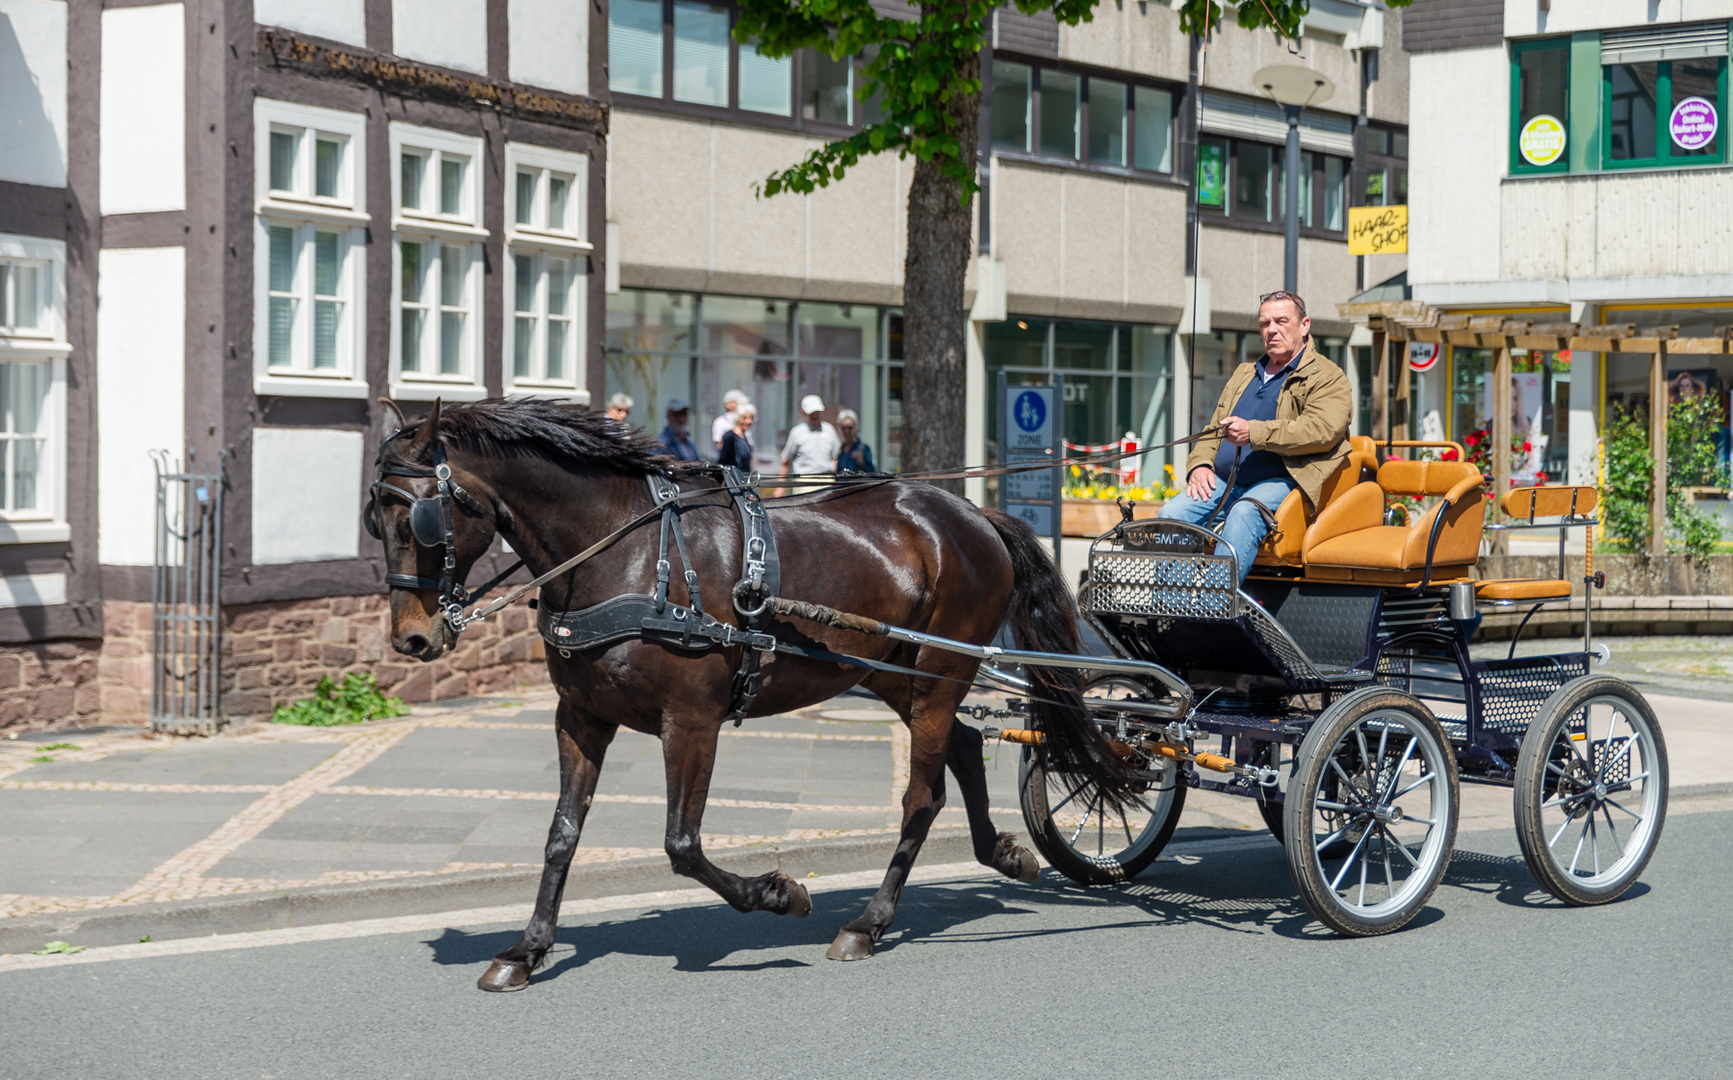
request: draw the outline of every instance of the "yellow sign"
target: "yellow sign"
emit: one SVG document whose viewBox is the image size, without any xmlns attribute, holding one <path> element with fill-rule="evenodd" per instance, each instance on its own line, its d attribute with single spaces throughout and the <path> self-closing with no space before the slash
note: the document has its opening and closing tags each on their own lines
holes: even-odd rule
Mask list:
<svg viewBox="0 0 1733 1080">
<path fill-rule="evenodd" d="M 1561 121 L 1552 115 L 1540 114 L 1529 119 L 1522 127 L 1519 134 L 1519 152 L 1528 164 L 1539 167 L 1553 164 L 1561 157 L 1565 147 L 1566 137 Z"/>
<path fill-rule="evenodd" d="M 1355 207 L 1349 208 L 1349 253 L 1355 255 L 1407 253 L 1408 207 L 1404 205 Z"/>
</svg>

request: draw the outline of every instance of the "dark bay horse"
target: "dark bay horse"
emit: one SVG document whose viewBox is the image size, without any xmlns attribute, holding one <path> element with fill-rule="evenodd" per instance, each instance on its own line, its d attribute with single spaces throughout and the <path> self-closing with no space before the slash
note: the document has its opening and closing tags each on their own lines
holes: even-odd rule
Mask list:
<svg viewBox="0 0 1733 1080">
<path fill-rule="evenodd" d="M 985 644 L 1008 619 L 1020 648 L 1077 653 L 1076 609 L 1054 566 L 1027 525 L 921 482 L 868 480 L 770 504 L 781 561 L 781 595 L 937 635 Z M 740 647 L 696 655 L 632 639 L 570 654 L 549 648 L 547 666 L 559 696 L 556 720 L 561 785 L 533 916 L 521 939 L 496 958 L 478 984 L 491 992 L 523 987 L 553 942 L 560 895 L 609 744 L 621 726 L 657 737 L 663 743 L 668 794 L 665 846 L 674 871 L 708 885 L 737 910 L 806 916 L 812 907 L 804 886 L 777 871 L 746 879 L 714 866 L 701 848 L 700 828 L 721 728 L 730 706 Z M 658 455 L 653 442 L 578 406 L 531 400 L 491 400 L 442 408 L 404 426 L 380 447 L 381 465 L 426 472 L 441 454 L 471 501 L 453 500 L 451 524 L 458 582 L 500 533 L 538 576 L 653 508 L 645 475 L 662 471 L 688 491 L 718 482 Z M 882 697 L 910 728 L 911 750 L 900 840 L 882 885 L 859 917 L 842 928 L 827 954 L 834 959 L 865 959 L 890 925 L 907 875 L 945 798 L 944 771 L 948 764 L 962 793 L 977 859 L 1011 877 L 1031 881 L 1038 870 L 1033 856 L 990 822 L 981 734 L 956 718 L 979 661 L 967 656 L 797 620 L 778 619 L 767 628 L 782 640 L 916 669 L 932 679 L 777 654 L 765 667 L 750 716 L 768 716 L 819 703 L 858 683 Z M 1078 672 L 1041 668 L 1034 719 L 1052 753 L 1062 754 L 1109 793 L 1133 791 L 1108 744 L 1080 707 Z M 659 528 L 653 521 L 541 589 L 539 603 L 559 612 L 583 609 L 619 594 L 654 592 Z M 727 601 L 741 565 L 742 530 L 721 489 L 681 512 L 687 551 L 712 615 L 737 621 Z M 392 573 L 438 581 L 445 547 L 416 541 L 409 500 L 436 495 L 432 479 L 390 474 L 385 481 L 404 493 L 378 492 L 369 507 Z M 436 589 L 400 587 L 391 596 L 392 645 L 400 652 L 431 662 L 452 646 L 454 634 L 438 610 Z M 686 568 L 670 549 L 674 602 Z"/>
</svg>

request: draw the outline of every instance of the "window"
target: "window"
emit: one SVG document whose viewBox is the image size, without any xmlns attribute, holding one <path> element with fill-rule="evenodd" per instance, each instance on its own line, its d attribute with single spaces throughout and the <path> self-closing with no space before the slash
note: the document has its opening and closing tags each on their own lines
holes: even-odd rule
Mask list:
<svg viewBox="0 0 1733 1080">
<path fill-rule="evenodd" d="M 64 520 L 64 397 L 65 359 L 71 348 L 66 341 L 64 289 L 65 248 L 62 242 L 24 236 L 0 235 L 0 543 L 65 541 L 71 537 Z"/>
<path fill-rule="evenodd" d="M 609 28 L 609 86 L 611 91 L 655 98 L 663 96 L 663 0 L 610 0 L 608 10 Z"/>
<path fill-rule="evenodd" d="M 792 114 L 792 57 L 773 58 L 762 55 L 754 45 L 745 45 L 740 49 L 739 106 L 742 110 L 786 117 Z"/>
<path fill-rule="evenodd" d="M 255 100 L 257 230 L 255 236 L 255 337 L 256 391 L 262 394 L 365 397 L 367 389 L 361 363 L 364 337 L 363 249 L 366 242 L 364 118 L 360 115 L 263 99 Z M 433 178 L 421 177 L 433 200 L 438 200 L 436 162 Z"/>
<path fill-rule="evenodd" d="M 393 267 L 392 394 L 411 400 L 433 398 L 472 400 L 485 395 L 479 359 L 482 349 L 480 309 L 483 245 L 488 233 L 480 225 L 479 169 L 483 151 L 481 139 L 438 129 L 392 123 L 388 143 L 398 167 L 393 175 L 395 263 Z"/>
<path fill-rule="evenodd" d="M 854 63 L 850 60 L 835 60 L 817 50 L 805 50 L 802 54 L 801 102 L 803 119 L 851 127 L 854 122 Z M 746 107 L 743 92 L 742 107 Z"/>
<path fill-rule="evenodd" d="M 508 142 L 506 160 L 512 182 L 508 190 L 508 222 L 505 292 L 510 308 L 505 343 L 505 367 L 508 390 L 521 393 L 547 392 L 568 394 L 584 388 L 583 341 L 589 244 L 585 239 L 587 156 Z"/>
<path fill-rule="evenodd" d="M 1171 91 L 1088 75 L 1084 75 L 997 59 L 992 66 L 990 131 L 994 149 L 1122 168 L 1129 166 L 1148 171 L 1171 172 L 1173 99 Z"/>
<path fill-rule="evenodd" d="M 1406 205 L 1408 184 L 1408 137 L 1406 132 L 1373 126 L 1367 129 L 1365 147 L 1365 181 L 1362 206 Z"/>
<path fill-rule="evenodd" d="M 1198 147 L 1198 206 L 1237 223 L 1279 226 L 1286 220 L 1285 149 L 1245 140 L 1203 134 Z M 1303 233 L 1339 239 L 1344 231 L 1347 158 L 1305 149 L 1300 156 L 1302 168 L 1298 180 L 1299 223 Z"/>
<path fill-rule="evenodd" d="M 1689 59 L 1641 60 L 1603 64 L 1603 109 L 1607 119 L 1602 149 L 1605 168 L 1721 163 L 1726 160 L 1722 127 L 1727 101 L 1727 57 L 1707 56 Z"/>
<path fill-rule="evenodd" d="M 1557 38 L 1514 45 L 1512 49 L 1511 92 L 1512 127 L 1511 168 L 1513 173 L 1558 172 L 1568 170 L 1568 160 L 1565 153 L 1569 98 L 1569 38 Z"/>
</svg>

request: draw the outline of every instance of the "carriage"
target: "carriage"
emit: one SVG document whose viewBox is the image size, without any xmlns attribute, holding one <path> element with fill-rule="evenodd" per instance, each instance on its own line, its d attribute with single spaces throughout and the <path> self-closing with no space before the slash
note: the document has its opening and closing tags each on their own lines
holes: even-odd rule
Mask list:
<svg viewBox="0 0 1733 1080">
<path fill-rule="evenodd" d="M 1498 501 L 1511 523 L 1488 524 L 1481 472 L 1462 460 L 1378 460 L 1372 440 L 1358 437 L 1312 517 L 1291 494 L 1244 585 L 1236 589 L 1234 559 L 1217 553 L 1220 537 L 1200 527 L 1160 520 L 1121 523 L 1093 542 L 1079 606 L 1114 656 L 1110 670 L 1093 672 L 1086 699 L 1091 717 L 1142 781 L 1142 798 L 1116 803 L 1048 762 L 1038 730 L 1007 726 L 999 735 L 1025 744 L 1020 777 L 1022 810 L 1036 845 L 1051 865 L 1082 884 L 1123 881 L 1150 865 L 1169 841 L 1191 788 L 1251 798 L 1285 851 L 1289 870 L 1305 906 L 1329 928 L 1355 937 L 1390 932 L 1418 915 L 1442 879 L 1454 844 L 1464 783 L 1513 787 L 1514 821 L 1525 862 L 1541 887 L 1568 905 L 1613 901 L 1636 881 L 1656 848 L 1666 810 L 1668 757 L 1652 707 L 1627 683 L 1595 673 L 1591 593 L 1605 578 L 1592 572 L 1594 488 L 1559 486 L 1513 489 Z M 1468 645 L 1487 610 L 1527 608 L 1516 639 L 1537 609 L 1570 601 L 1573 588 L 1565 573 L 1565 535 L 1587 529 L 1582 638 L 1556 653 L 1532 656 L 1474 659 Z M 1557 529 L 1560 573 L 1555 580 L 1474 580 L 1483 530 Z M 1387 502 L 1432 505 L 1394 522 Z M 1027 712 L 1025 701 L 1013 698 L 1007 713 Z"/>
</svg>

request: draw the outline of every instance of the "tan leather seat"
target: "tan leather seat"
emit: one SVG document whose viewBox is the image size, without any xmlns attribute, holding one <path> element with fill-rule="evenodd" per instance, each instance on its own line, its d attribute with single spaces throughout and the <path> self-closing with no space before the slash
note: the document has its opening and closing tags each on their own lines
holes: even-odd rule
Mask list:
<svg viewBox="0 0 1733 1080">
<path fill-rule="evenodd" d="M 1466 577 L 1477 560 L 1486 507 L 1481 474 L 1475 466 L 1464 462 L 1386 461 L 1378 471 L 1378 483 L 1356 485 L 1319 513 L 1303 544 L 1302 557 L 1309 577 L 1408 584 Z M 1406 526 L 1384 526 L 1385 496 L 1440 497 L 1440 502 Z M 1435 548 L 1432 541 L 1434 525 L 1442 517 Z"/>
<path fill-rule="evenodd" d="M 1275 510 L 1275 525 L 1260 547 L 1254 567 L 1301 567 L 1304 539 L 1317 514 L 1307 514 L 1304 496 L 1296 489 L 1288 494 Z M 1321 490 L 1319 511 L 1328 506 L 1354 486 L 1375 476 L 1378 468 L 1376 442 L 1369 436 L 1351 436 L 1349 440 L 1350 454 Z"/>
<path fill-rule="evenodd" d="M 1600 498 L 1597 489 L 1588 486 L 1548 485 L 1549 486 L 1514 488 L 1499 499 L 1501 510 L 1511 518 L 1532 522 L 1537 517 L 1585 517 L 1594 511 Z M 1568 600 L 1572 594 L 1571 582 L 1559 579 L 1493 579 L 1476 583 L 1476 599 L 1493 603 L 1546 602 Z"/>
<path fill-rule="evenodd" d="M 1492 602 L 1506 602 L 1564 600 L 1570 599 L 1572 590 L 1569 581 L 1538 579 L 1493 579 L 1477 582 L 1475 586 L 1476 599 Z"/>
</svg>

